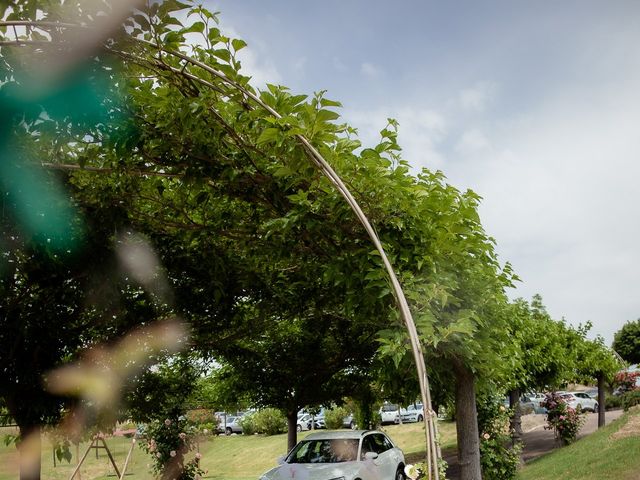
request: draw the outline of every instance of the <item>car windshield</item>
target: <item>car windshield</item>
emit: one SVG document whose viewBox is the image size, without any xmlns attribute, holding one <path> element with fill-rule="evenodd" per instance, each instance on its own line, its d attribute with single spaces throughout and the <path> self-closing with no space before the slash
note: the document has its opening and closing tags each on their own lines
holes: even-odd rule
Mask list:
<svg viewBox="0 0 640 480">
<path fill-rule="evenodd" d="M 314 440 L 306 440 L 299 443 L 290 454 L 287 460 L 288 463 L 332 463 L 354 461 L 357 459 L 358 445 L 358 439 L 316 439 Z"/>
</svg>

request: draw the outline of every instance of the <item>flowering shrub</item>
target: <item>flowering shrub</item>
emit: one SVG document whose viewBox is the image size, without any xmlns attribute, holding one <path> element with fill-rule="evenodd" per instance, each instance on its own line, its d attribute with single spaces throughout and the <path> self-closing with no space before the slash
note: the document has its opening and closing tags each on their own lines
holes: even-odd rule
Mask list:
<svg viewBox="0 0 640 480">
<path fill-rule="evenodd" d="M 584 423 L 585 417 L 583 413 L 568 406 L 566 402 L 557 393 L 553 392 L 548 394 L 542 404 L 547 410 L 547 425 L 545 429 L 554 430 L 556 439 L 561 441 L 565 444 L 571 443 L 575 440 L 580 429 Z"/>
<path fill-rule="evenodd" d="M 141 443 L 141 447 L 155 460 L 152 468 L 154 473 L 164 480 L 172 479 L 179 480 L 194 480 L 205 473 L 199 466 L 201 455 L 197 452 L 192 459 L 187 461 L 185 457 L 195 446 L 193 441 L 194 429 L 190 427 L 183 416 L 176 420 L 167 419 L 162 422 L 154 421 L 148 425 L 147 434 L 147 441 Z"/>
<path fill-rule="evenodd" d="M 412 480 L 431 478 L 428 474 L 428 467 L 426 462 L 420 462 L 422 463 L 411 464 L 405 465 L 404 473 L 406 478 Z M 448 464 L 444 459 L 440 459 L 438 467 L 439 477 L 442 480 L 446 480 L 446 472 Z"/>
<path fill-rule="evenodd" d="M 523 446 L 519 443 L 509 448 L 510 443 L 509 428 L 509 418 L 512 413 L 512 409 L 507 409 L 502 403 L 501 399 L 493 397 L 478 400 L 477 404 L 478 414 L 478 424 L 480 435 L 480 456 L 483 479 L 488 480 L 510 480 L 515 478 L 520 461 L 520 454 Z"/>
<path fill-rule="evenodd" d="M 617 385 L 620 389 L 620 393 L 625 393 L 636 389 L 636 379 L 640 376 L 640 372 L 635 372 L 621 371 L 616 374 L 614 378 L 614 385 Z"/>
</svg>

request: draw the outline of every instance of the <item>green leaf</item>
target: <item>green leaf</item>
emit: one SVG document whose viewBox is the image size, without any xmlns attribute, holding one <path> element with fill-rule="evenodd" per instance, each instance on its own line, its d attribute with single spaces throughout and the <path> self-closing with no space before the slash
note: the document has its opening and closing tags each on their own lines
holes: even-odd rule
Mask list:
<svg viewBox="0 0 640 480">
<path fill-rule="evenodd" d="M 205 26 L 204 22 L 200 21 L 196 21 L 198 22 L 195 22 L 191 25 L 185 28 L 180 31 L 182 34 L 195 32 L 196 33 L 202 33 L 204 30 Z"/>
<path fill-rule="evenodd" d="M 238 39 L 233 39 L 231 42 L 231 43 L 233 47 L 236 52 L 247 46 L 247 44 L 244 40 Z"/>
<path fill-rule="evenodd" d="M 320 101 L 320 105 L 323 107 L 340 107 L 344 106 L 340 102 L 331 100 L 324 98 L 323 97 Z"/>
<path fill-rule="evenodd" d="M 329 110 L 323 109 L 318 111 L 316 117 L 316 121 L 324 122 L 328 122 L 340 118 L 340 114 Z"/>
<path fill-rule="evenodd" d="M 230 52 L 226 49 L 216 49 L 211 53 L 215 56 L 227 62 L 230 62 L 231 58 L 231 56 Z"/>
<path fill-rule="evenodd" d="M 281 132 L 278 128 L 267 128 L 262 131 L 257 141 L 258 145 L 271 142 L 275 142 L 279 137 Z"/>
</svg>

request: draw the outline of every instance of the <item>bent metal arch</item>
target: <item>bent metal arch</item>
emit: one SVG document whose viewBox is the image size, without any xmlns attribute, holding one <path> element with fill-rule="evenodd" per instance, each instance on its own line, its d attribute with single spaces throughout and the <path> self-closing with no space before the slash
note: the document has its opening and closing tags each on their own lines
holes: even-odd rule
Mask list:
<svg viewBox="0 0 640 480">
<path fill-rule="evenodd" d="M 385 268 L 389 276 L 400 314 L 407 329 L 417 370 L 424 412 L 428 472 L 428 477 L 439 480 L 440 449 L 437 440 L 437 419 L 432 407 L 429 382 L 421 346 L 413 318 L 400 283 L 379 239 L 369 220 L 350 191 L 331 166 L 305 136 L 296 133 L 295 138 L 302 146 L 308 158 L 322 174 L 326 176 L 347 202 L 363 226 L 381 257 Z M 258 108 L 262 108 L 275 118 L 280 119 L 281 115 L 252 92 L 220 71 L 181 52 L 169 49 L 161 44 L 133 38 L 134 41 L 158 52 L 158 58 L 154 60 L 155 66 L 182 76 L 205 87 L 221 92 L 218 86 L 190 71 L 190 67 L 195 67 L 209 73 L 228 87 L 239 92 L 247 99 L 252 101 Z M 14 34 L 14 39 L 0 41 L 0 47 L 17 46 L 42 46 L 54 42 L 61 42 L 65 37 L 64 32 L 86 30 L 84 26 L 66 23 L 29 21 L 0 21 L 0 27 L 11 28 Z M 140 63 L 149 64 L 150 60 L 139 57 L 129 52 L 117 50 L 111 46 L 103 45 L 106 50 L 127 60 Z M 178 69 L 162 61 L 162 54 L 177 58 L 182 64 L 182 68 Z M 34 30 L 49 33 L 48 38 L 40 33 L 36 39 L 31 37 Z M 19 35 L 16 27 L 25 28 L 25 35 Z M 78 41 L 77 35 L 66 40 Z M 69 165 L 68 168 L 80 168 L 75 165 Z"/>
</svg>

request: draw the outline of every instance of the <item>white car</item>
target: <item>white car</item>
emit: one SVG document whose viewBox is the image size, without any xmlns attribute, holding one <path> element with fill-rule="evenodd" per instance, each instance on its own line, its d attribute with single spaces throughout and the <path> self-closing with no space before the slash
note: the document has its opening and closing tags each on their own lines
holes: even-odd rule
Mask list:
<svg viewBox="0 0 640 480">
<path fill-rule="evenodd" d="M 598 411 L 598 402 L 587 394 L 583 392 L 564 392 L 559 395 L 567 404 L 571 408 L 594 412 Z"/>
<path fill-rule="evenodd" d="M 546 395 L 542 393 L 534 392 L 527 392 L 522 396 L 527 398 L 528 400 L 529 401 L 534 403 L 534 406 L 540 407 L 545 400 L 546 399 Z"/>
<path fill-rule="evenodd" d="M 399 409 L 398 405 L 394 404 L 386 404 L 381 407 L 379 412 L 381 421 L 381 424 L 395 423 L 395 424 L 399 423 Z"/>
<path fill-rule="evenodd" d="M 259 480 L 307 479 L 312 480 L 374 480 L 383 479 L 404 480 L 405 459 L 403 453 L 384 433 L 379 431 L 359 430 L 346 431 L 342 430 L 312 433 L 296 445 L 280 464 L 262 475 Z"/>
<path fill-rule="evenodd" d="M 309 413 L 305 413 L 297 416 L 297 432 L 301 432 L 304 430 L 308 430 L 309 425 L 311 421 L 312 417 Z"/>
<path fill-rule="evenodd" d="M 230 435 L 233 433 L 237 433 L 242 434 L 242 427 L 239 422 L 243 417 L 235 416 L 226 416 L 223 420 L 218 426 L 217 431 L 221 433 L 225 433 L 226 435 Z"/>
<path fill-rule="evenodd" d="M 401 409 L 401 419 L 403 423 L 422 422 L 424 418 L 423 405 L 421 404 L 408 405 L 407 409 Z"/>
</svg>

